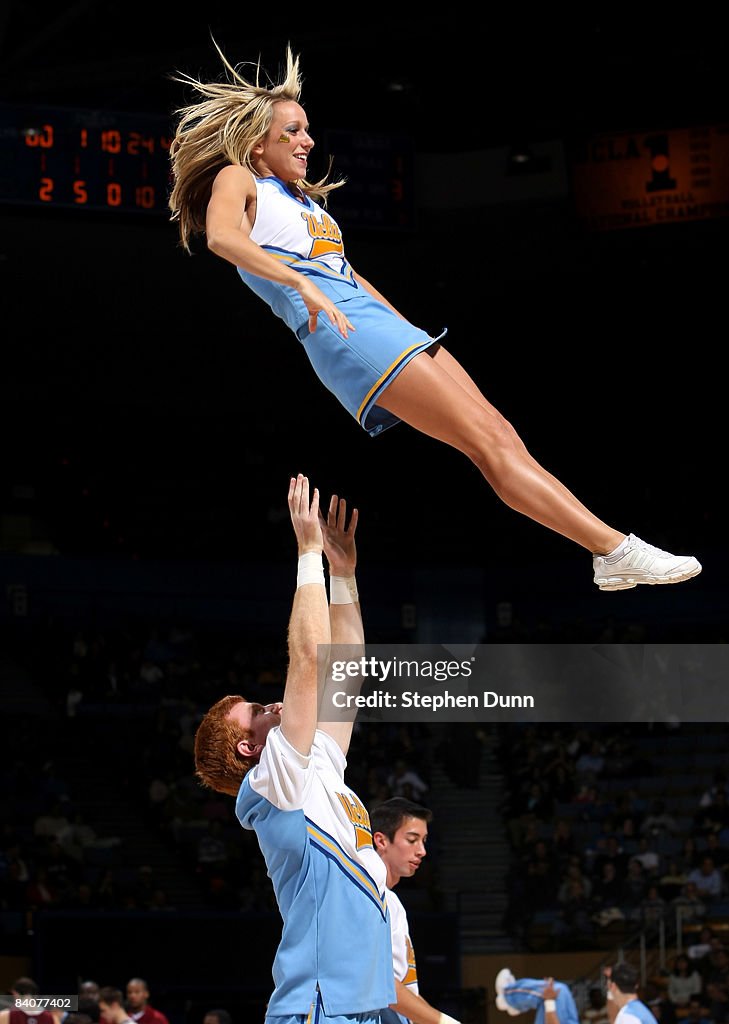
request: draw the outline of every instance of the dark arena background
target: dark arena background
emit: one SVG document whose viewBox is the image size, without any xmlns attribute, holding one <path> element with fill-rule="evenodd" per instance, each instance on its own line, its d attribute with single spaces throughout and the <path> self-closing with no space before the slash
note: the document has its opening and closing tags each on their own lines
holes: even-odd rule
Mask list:
<svg viewBox="0 0 729 1024">
<path fill-rule="evenodd" d="M 201 790 L 192 774 L 192 737 L 205 708 L 228 692 L 268 702 L 282 696 L 296 553 L 286 503 L 289 476 L 304 471 L 327 499 L 335 491 L 360 509 L 358 579 L 369 640 L 385 643 L 726 643 L 729 606 L 724 487 L 726 286 L 729 233 L 729 50 L 725 13 L 647 9 L 562 12 L 392 5 L 324 9 L 208 3 L 190 10 L 82 1 L 72 4 L 7 4 L 0 28 L 0 277 L 3 299 L 0 665 L 3 732 L 0 863 L 0 991 L 29 974 L 45 993 L 75 993 L 86 978 L 119 988 L 140 975 L 171 1024 L 201 1024 L 208 1008 L 227 1007 L 236 1024 L 263 1018 L 280 922 L 258 847 L 234 820 L 232 801 Z M 463 1022 L 494 1022 L 493 982 L 498 970 L 569 981 L 582 1009 L 600 1001 L 601 965 L 624 955 L 641 968 L 642 998 L 669 1024 L 689 1015 L 668 993 L 674 957 L 702 941 L 712 949 L 697 963 L 704 1020 L 725 1024 L 729 1005 L 722 944 L 729 939 L 726 713 L 709 722 L 636 722 L 626 706 L 623 723 L 371 724 L 356 728 L 346 779 L 370 803 L 401 793 L 433 807 L 428 858 L 397 890 L 408 909 L 424 998 Z M 593 584 L 590 555 L 502 505 L 465 456 L 402 425 L 371 440 L 318 381 L 293 336 L 202 243 L 185 255 L 167 213 L 168 148 L 174 109 L 192 96 L 171 75 L 218 76 L 213 36 L 233 64 L 258 60 L 275 77 L 288 41 L 302 58 L 304 104 L 316 142 L 311 178 L 325 174 L 329 158 L 348 183 L 329 201 L 351 263 L 405 315 L 433 335 L 448 327 L 447 344 L 536 456 L 606 522 L 702 561 L 703 574 L 681 585 L 601 594 Z"/>
</svg>

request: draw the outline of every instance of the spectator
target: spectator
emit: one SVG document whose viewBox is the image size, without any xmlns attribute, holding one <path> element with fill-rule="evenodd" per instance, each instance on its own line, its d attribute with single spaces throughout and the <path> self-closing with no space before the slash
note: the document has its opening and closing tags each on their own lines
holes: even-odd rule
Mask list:
<svg viewBox="0 0 729 1024">
<path fill-rule="evenodd" d="M 563 905 L 569 900 L 571 895 L 575 890 L 574 884 L 580 885 L 587 900 L 589 900 L 592 894 L 592 883 L 583 873 L 580 867 L 578 858 L 568 865 L 565 876 L 560 885 L 557 897 L 559 903 Z"/>
<path fill-rule="evenodd" d="M 648 931 L 656 931 L 662 921 L 666 920 L 667 902 L 660 896 L 657 885 L 649 885 L 645 897 L 633 913 L 633 918 L 641 922 L 644 929 Z"/>
<path fill-rule="evenodd" d="M 678 831 L 678 826 L 675 818 L 667 812 L 665 801 L 658 799 L 653 802 L 651 812 L 646 815 L 641 825 L 640 831 L 641 835 L 645 835 L 651 837 L 656 837 L 668 835 L 676 835 Z"/>
<path fill-rule="evenodd" d="M 597 778 L 601 775 L 605 765 L 605 757 L 602 745 L 599 740 L 593 740 L 587 750 L 579 755 L 575 763 L 575 771 L 578 783 L 594 783 Z"/>
<path fill-rule="evenodd" d="M 567 819 L 561 818 L 556 821 L 552 837 L 552 844 L 555 855 L 560 864 L 566 864 L 570 856 L 577 853 L 577 844 L 572 829 L 572 823 Z"/>
<path fill-rule="evenodd" d="M 704 836 L 711 832 L 720 832 L 729 826 L 729 798 L 724 790 L 718 790 L 712 803 L 705 807 L 699 809 L 695 817 L 697 830 Z"/>
<path fill-rule="evenodd" d="M 576 791 L 571 803 L 577 804 L 581 806 L 581 816 L 585 821 L 592 820 L 597 820 L 600 816 L 598 809 L 600 805 L 600 797 L 597 787 L 591 783 L 583 782 L 576 786 Z"/>
<path fill-rule="evenodd" d="M 562 895 L 560 916 L 553 922 L 552 930 L 558 946 L 562 945 L 565 941 L 571 944 L 588 944 L 592 941 L 594 929 L 590 919 L 591 903 L 587 895 L 583 882 L 579 879 L 571 879 Z"/>
<path fill-rule="evenodd" d="M 33 1010 L 27 1013 L 21 1009 L 13 1009 L 12 1004 L 7 1008 L 0 1010 L 0 1024 L 10 1024 L 11 1019 L 16 1024 L 56 1024 L 56 1019 L 53 1013 L 47 1010 L 38 1011 Z M 10 988 L 11 997 L 34 997 L 39 995 L 39 987 L 34 979 L 27 976 L 16 978 Z"/>
<path fill-rule="evenodd" d="M 428 786 L 418 774 L 402 760 L 397 760 L 394 766 L 394 770 L 388 778 L 388 786 L 393 796 L 398 796 L 419 802 L 428 791 Z"/>
<path fill-rule="evenodd" d="M 703 994 L 706 995 L 707 985 L 709 977 L 714 973 L 720 970 L 723 956 L 725 952 L 725 948 L 721 939 L 717 934 L 712 933 L 709 943 L 709 950 L 705 953 L 696 959 L 696 966 L 703 978 Z"/>
<path fill-rule="evenodd" d="M 638 845 L 638 852 L 633 854 L 633 858 L 639 861 L 642 865 L 646 877 L 653 879 L 657 877 L 660 865 L 660 856 L 653 847 L 652 842 L 652 838 L 645 835 L 640 837 Z"/>
<path fill-rule="evenodd" d="M 630 792 L 623 792 L 616 794 L 615 811 L 616 817 L 623 823 L 622 828 L 625 835 L 630 831 L 631 838 L 635 838 L 639 832 L 639 827 L 642 816 L 636 809 L 636 801 L 632 797 Z"/>
<path fill-rule="evenodd" d="M 530 785 L 527 793 L 523 800 L 522 809 L 522 813 L 528 816 L 532 816 L 540 821 L 547 822 L 552 817 L 554 806 L 554 802 L 552 796 L 544 790 L 543 786 L 538 782 L 534 781 Z"/>
<path fill-rule="evenodd" d="M 61 800 L 54 800 L 46 812 L 37 816 L 33 824 L 33 833 L 38 838 L 45 838 L 49 837 L 60 838 L 70 828 L 70 823 Z"/>
<path fill-rule="evenodd" d="M 709 832 L 705 839 L 706 844 L 705 851 L 706 856 L 710 856 L 713 860 L 716 867 L 725 874 L 727 864 L 729 861 L 729 851 L 722 843 L 720 837 L 720 833 L 714 832 Z"/>
<path fill-rule="evenodd" d="M 123 892 L 121 887 L 118 883 L 116 874 L 113 868 L 106 868 L 96 884 L 94 890 L 95 900 L 98 906 L 102 908 L 111 909 L 120 907 L 122 903 Z"/>
<path fill-rule="evenodd" d="M 602 908 L 617 906 L 621 903 L 623 891 L 622 883 L 616 873 L 616 864 L 611 861 L 605 861 L 602 866 L 602 872 L 595 885 L 593 892 L 596 906 Z"/>
<path fill-rule="evenodd" d="M 723 890 L 723 877 L 721 873 L 716 867 L 713 860 L 710 856 L 703 856 L 700 866 L 689 872 L 687 882 L 695 884 L 700 898 L 708 902 L 716 902 L 720 897 Z"/>
<path fill-rule="evenodd" d="M 177 908 L 170 904 L 166 890 L 159 888 L 155 888 L 152 893 L 147 908 L 151 911 L 159 912 L 160 911 L 173 911 Z"/>
<path fill-rule="evenodd" d="M 627 842 L 634 843 L 638 834 L 637 826 L 635 820 L 630 816 L 619 819 L 620 823 L 615 830 L 618 837 L 621 842 Z M 647 841 L 644 836 L 642 841 Z"/>
<path fill-rule="evenodd" d="M 86 851 L 93 849 L 109 849 L 119 846 L 121 842 L 120 836 L 113 836 L 101 838 L 91 826 L 83 817 L 80 812 L 76 812 L 73 821 L 59 836 L 59 842 L 66 853 L 77 861 L 83 861 Z"/>
<path fill-rule="evenodd" d="M 700 997 L 694 997 L 690 999 L 687 1007 L 687 1011 L 683 1019 L 688 1024 L 716 1024 L 710 1016 Z"/>
<path fill-rule="evenodd" d="M 58 893 L 52 886 L 45 868 L 41 865 L 27 885 L 26 894 L 28 909 L 35 910 L 46 909 L 58 903 Z"/>
<path fill-rule="evenodd" d="M 230 1013 L 225 1009 L 212 1009 L 205 1012 L 202 1024 L 232 1024 L 232 1018 Z"/>
<path fill-rule="evenodd" d="M 688 1006 L 691 997 L 700 995 L 702 990 L 702 978 L 687 956 L 682 954 L 675 958 L 673 968 L 669 976 L 666 990 L 668 998 L 674 1006 L 684 1007 Z"/>
<path fill-rule="evenodd" d="M 524 858 L 527 868 L 531 866 L 536 868 L 536 874 L 543 878 L 545 884 L 555 883 L 558 876 L 559 862 L 555 857 L 547 842 L 543 839 L 537 839 L 531 848 L 526 853 Z"/>
<path fill-rule="evenodd" d="M 607 1009 L 606 998 L 601 986 L 597 985 L 592 985 L 588 992 L 588 1005 L 582 1012 L 580 1019 L 580 1024 L 610 1024 L 610 1020 Z"/>
<path fill-rule="evenodd" d="M 80 984 L 79 989 L 79 998 L 86 997 L 94 1000 L 98 1003 L 100 988 L 97 982 L 91 979 L 87 979 Z"/>
<path fill-rule="evenodd" d="M 711 1016 L 718 1024 L 722 1024 L 726 1021 L 729 1008 L 729 955 L 723 947 L 717 950 L 713 958 L 714 963 L 706 977 L 705 986 L 705 994 L 709 1002 Z"/>
<path fill-rule="evenodd" d="M 72 883 L 78 881 L 81 876 L 81 870 L 78 864 L 66 853 L 59 840 L 55 837 L 51 837 L 39 857 L 39 862 L 45 870 L 48 883 L 50 888 L 57 893 L 60 900 L 64 899 L 71 888 Z"/>
<path fill-rule="evenodd" d="M 613 835 L 608 835 L 605 840 L 604 847 L 597 852 L 593 861 L 593 870 L 602 876 L 603 864 L 609 861 L 614 864 L 616 876 L 621 880 L 625 875 L 627 857 L 623 848 L 620 844 L 617 838 Z"/>
<path fill-rule="evenodd" d="M 525 896 L 528 916 L 532 915 L 535 910 L 552 909 L 557 905 L 558 874 L 551 869 L 549 861 L 536 858 L 528 860 L 527 864 L 523 890 Z"/>
<path fill-rule="evenodd" d="M 63 902 L 64 906 L 68 907 L 75 910 L 86 910 L 97 909 L 97 905 L 94 892 L 92 886 L 87 882 L 80 882 L 77 886 L 68 892 Z"/>
<path fill-rule="evenodd" d="M 699 853 L 697 842 L 693 835 L 689 835 L 684 840 L 682 844 L 680 853 L 676 856 L 676 861 L 679 867 L 688 875 L 689 872 L 700 864 L 701 857 Z"/>
<path fill-rule="evenodd" d="M 161 775 L 155 775 L 149 785 L 147 796 L 150 813 L 153 822 L 157 823 L 161 822 L 164 816 L 164 807 L 170 795 L 170 781 L 173 781 L 172 773 L 168 773 L 164 779 Z"/>
<path fill-rule="evenodd" d="M 142 909 L 151 909 L 156 891 L 161 888 L 151 865 L 143 864 L 139 867 L 131 889 L 127 894 L 133 897 L 135 907 Z M 127 1002 L 130 1002 L 129 989 L 127 985 Z M 145 1019 L 144 1024 L 151 1024 L 151 1020 Z"/>
<path fill-rule="evenodd" d="M 676 860 L 670 860 L 665 872 L 658 880 L 661 895 L 666 899 L 670 901 L 682 895 L 683 889 L 687 881 L 687 872 L 681 869 Z"/>
<path fill-rule="evenodd" d="M 642 901 L 645 897 L 646 889 L 646 883 L 643 868 L 639 860 L 632 857 L 628 864 L 628 868 L 622 889 L 621 905 L 631 908 L 636 908 Z"/>
<path fill-rule="evenodd" d="M 229 860 L 229 849 L 224 837 L 224 830 L 220 821 L 215 820 L 210 823 L 207 833 L 201 836 L 197 845 L 197 861 L 198 869 L 204 874 L 208 874 L 211 868 L 221 870 L 227 867 Z"/>
<path fill-rule="evenodd" d="M 707 904 L 700 898 L 696 884 L 693 882 L 687 882 L 683 888 L 680 895 L 671 901 L 671 907 L 676 911 L 680 910 L 681 918 L 682 923 L 695 923 L 704 919 L 707 912 Z"/>
<path fill-rule="evenodd" d="M 715 803 L 717 794 L 721 792 L 726 796 L 729 796 L 729 782 L 726 772 L 722 769 L 718 769 L 714 774 L 712 783 L 706 791 L 702 795 L 699 801 L 699 807 L 703 809 L 708 807 Z"/>
<path fill-rule="evenodd" d="M 708 925 L 704 925 L 699 933 L 698 942 L 692 944 L 687 947 L 686 953 L 691 961 L 698 962 L 704 957 L 709 955 L 712 950 L 712 940 L 714 937 L 714 932 Z"/>
<path fill-rule="evenodd" d="M 126 1003 L 131 1019 L 139 1024 L 169 1024 L 166 1015 L 152 1006 L 149 1002 L 150 993 L 147 982 L 139 977 L 133 977 L 127 982 L 126 991 Z"/>
<path fill-rule="evenodd" d="M 132 1024 L 129 1015 L 124 1005 L 123 996 L 122 991 L 109 986 L 100 988 L 99 994 L 98 1005 L 102 1024 Z"/>
</svg>

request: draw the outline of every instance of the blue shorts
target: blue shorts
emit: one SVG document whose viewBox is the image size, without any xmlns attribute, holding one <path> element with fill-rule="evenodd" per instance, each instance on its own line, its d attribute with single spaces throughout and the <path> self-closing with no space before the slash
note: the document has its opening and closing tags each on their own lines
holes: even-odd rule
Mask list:
<svg viewBox="0 0 729 1024">
<path fill-rule="evenodd" d="M 320 994 L 318 995 L 310 1010 L 308 1015 L 274 1016 L 265 1016 L 265 1024 L 380 1024 L 380 1010 L 376 1010 L 357 1014 L 334 1016 L 325 1016 Z"/>
<path fill-rule="evenodd" d="M 389 1007 L 386 1007 L 381 1013 L 381 1024 L 412 1024 L 408 1018 Z"/>
<path fill-rule="evenodd" d="M 316 332 L 310 334 L 306 323 L 296 332 L 318 377 L 368 433 L 373 436 L 398 423 L 399 418 L 376 405 L 378 399 L 392 381 L 412 358 L 437 342 L 446 332 L 435 338 L 404 320 L 362 288 L 350 297 L 337 299 L 337 304 L 355 327 L 346 340 L 325 314 L 319 313 Z"/>
</svg>

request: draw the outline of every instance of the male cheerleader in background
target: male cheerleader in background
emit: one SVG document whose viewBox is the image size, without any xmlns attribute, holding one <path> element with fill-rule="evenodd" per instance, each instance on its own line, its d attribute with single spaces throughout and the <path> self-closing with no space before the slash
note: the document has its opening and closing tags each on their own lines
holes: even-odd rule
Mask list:
<svg viewBox="0 0 729 1024">
<path fill-rule="evenodd" d="M 655 1024 L 655 1016 L 649 1007 L 638 998 L 639 981 L 638 969 L 624 961 L 604 969 L 607 980 L 607 1005 L 610 1018 L 616 1024 Z"/>
<path fill-rule="evenodd" d="M 432 811 L 405 798 L 395 797 L 380 804 L 372 810 L 370 817 L 375 847 L 387 868 L 387 900 L 390 914 L 396 1001 L 383 1017 L 386 1024 L 459 1024 L 454 1019 L 430 1005 L 419 993 L 416 962 L 406 911 L 393 889 L 402 878 L 414 875 L 426 854 L 427 824 L 432 820 Z"/>
</svg>

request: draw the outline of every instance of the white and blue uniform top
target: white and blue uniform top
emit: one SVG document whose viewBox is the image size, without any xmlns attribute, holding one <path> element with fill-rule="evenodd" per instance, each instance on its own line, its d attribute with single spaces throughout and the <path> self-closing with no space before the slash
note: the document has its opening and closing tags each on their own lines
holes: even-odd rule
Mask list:
<svg viewBox="0 0 729 1024">
<path fill-rule="evenodd" d="M 406 912 L 399 898 L 392 889 L 388 889 L 386 894 L 390 916 L 394 977 L 416 994 L 419 994 L 415 954 L 409 931 L 409 925 Z M 410 1019 L 388 1007 L 381 1019 L 382 1024 L 411 1024 Z"/>
<path fill-rule="evenodd" d="M 286 183 L 274 177 L 254 178 L 257 196 L 255 218 L 249 238 L 276 260 L 307 276 L 337 305 L 347 304 L 345 312 L 355 329 L 346 340 L 325 314 L 319 313 L 315 333 L 309 333 L 307 308 L 296 289 L 257 276 L 239 267 L 238 272 L 241 278 L 297 336 L 320 380 L 340 401 L 367 432 L 373 435 L 399 422 L 396 416 L 377 406 L 377 398 L 411 359 L 438 340 L 400 317 L 359 284 L 345 256 L 341 228 L 324 208 L 307 196 L 296 197 Z"/>
<path fill-rule="evenodd" d="M 656 1020 L 655 1016 L 647 1005 L 637 998 L 629 1001 L 620 1009 L 615 1019 L 614 1024 L 655 1024 Z"/>
<path fill-rule="evenodd" d="M 273 965 L 274 991 L 268 1004 L 267 1016 L 307 1015 L 318 994 L 327 1017 L 379 1011 L 395 1000 L 389 915 L 386 904 L 386 868 L 373 847 L 369 816 L 363 804 L 343 780 L 347 761 L 335 740 L 317 729 L 309 756 L 302 755 L 289 744 L 278 726 L 270 731 L 259 762 L 243 779 L 236 803 L 236 814 L 242 826 L 255 831 L 272 883 L 283 922 L 282 934 Z"/>
<path fill-rule="evenodd" d="M 409 932 L 409 925 L 406 912 L 399 898 L 392 889 L 388 889 L 386 894 L 391 923 L 391 931 L 394 977 L 409 988 L 416 994 L 419 994 L 416 960 L 414 951 Z"/>
<path fill-rule="evenodd" d="M 274 177 L 255 178 L 257 196 L 255 220 L 249 237 L 278 261 L 313 278 L 318 286 L 335 301 L 339 298 L 346 299 L 361 290 L 345 257 L 341 231 L 338 224 L 322 207 L 309 197 L 296 198 L 284 182 Z M 238 267 L 239 274 L 295 332 L 308 322 L 308 311 L 296 290 L 258 277 Z"/>
</svg>

